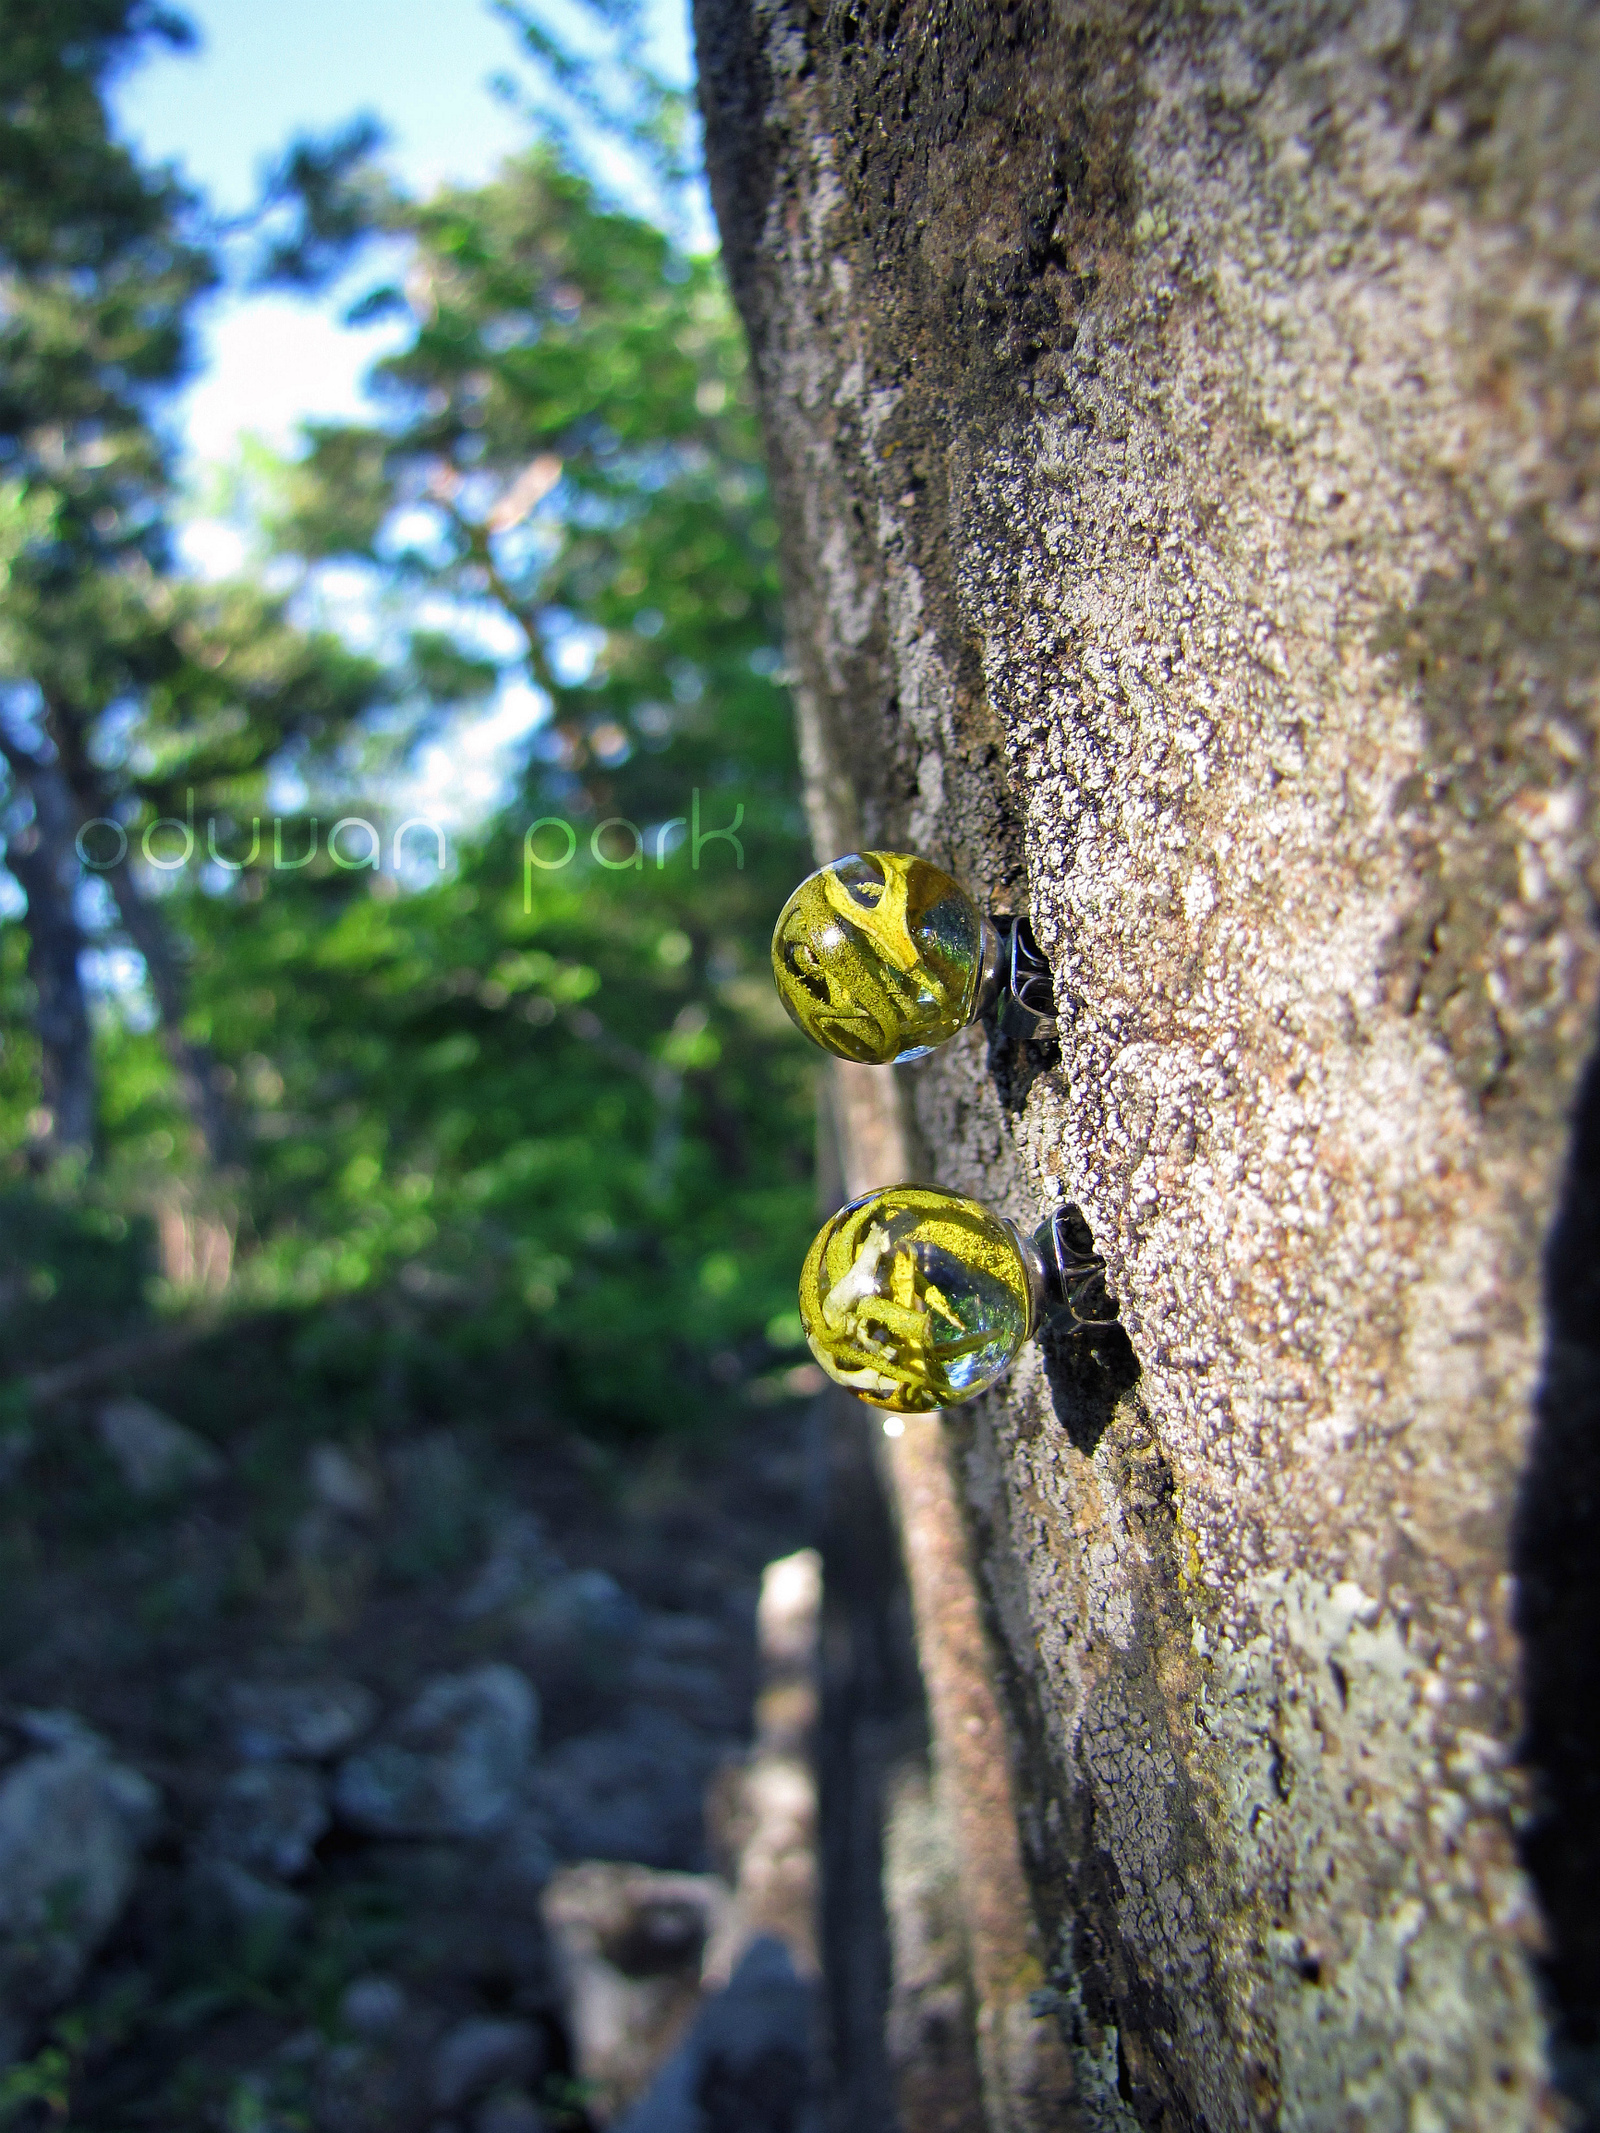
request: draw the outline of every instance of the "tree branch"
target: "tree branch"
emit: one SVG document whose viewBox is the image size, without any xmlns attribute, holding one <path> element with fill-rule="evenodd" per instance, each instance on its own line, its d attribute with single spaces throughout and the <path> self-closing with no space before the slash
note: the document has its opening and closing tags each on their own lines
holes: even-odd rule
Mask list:
<svg viewBox="0 0 1600 2133">
<path fill-rule="evenodd" d="M 179 1323 L 112 1343 L 59 1365 L 25 1376 L 17 1381 L 31 1402 L 43 1404 L 74 1395 L 112 1376 L 140 1370 L 176 1357 L 218 1330 L 225 1320 L 221 1308 L 212 1306 Z"/>
<path fill-rule="evenodd" d="M 448 498 L 438 499 L 465 544 L 470 559 L 483 570 L 492 596 L 522 629 L 528 644 L 527 662 L 536 684 L 550 697 L 553 712 L 563 690 L 550 666 L 538 629 L 538 603 L 519 599 L 493 557 L 487 526 L 466 519 Z"/>
</svg>

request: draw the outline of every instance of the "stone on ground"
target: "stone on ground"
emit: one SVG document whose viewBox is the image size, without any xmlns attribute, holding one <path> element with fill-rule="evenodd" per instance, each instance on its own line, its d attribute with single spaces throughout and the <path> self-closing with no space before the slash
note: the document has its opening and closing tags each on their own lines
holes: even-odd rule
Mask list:
<svg viewBox="0 0 1600 2133">
<path fill-rule="evenodd" d="M 544 2071 L 543 2038 L 535 2026 L 527 2021 L 490 2017 L 472 2017 L 457 2024 L 446 2033 L 435 2050 L 431 2070 L 432 2101 L 439 2110 L 454 2113 L 495 2089 L 529 2084 Z"/>
<path fill-rule="evenodd" d="M 510 2092 L 490 2098 L 473 2120 L 473 2133 L 544 2133 L 547 2121 L 529 2096 L 515 2092 Z"/>
<path fill-rule="evenodd" d="M 439 1676 L 429 1683 L 387 1737 L 347 1758 L 338 1770 L 334 1794 L 337 1813 L 348 1826 L 371 1835 L 405 1837 L 472 1837 L 505 1825 L 526 1791 L 538 1725 L 538 1696 L 524 1675 L 508 1664 L 490 1663 L 463 1673 Z"/>
<path fill-rule="evenodd" d="M 332 1678 L 298 1681 L 241 1682 L 233 1686 L 229 1697 L 236 1749 L 248 1761 L 300 1760 L 321 1761 L 342 1753 L 368 1732 L 379 1710 L 376 1697 L 360 1683 Z"/>
<path fill-rule="evenodd" d="M 547 1540 L 542 1521 L 532 1513 L 512 1512 L 503 1517 L 492 1532 L 489 1553 L 456 1602 L 455 1612 L 461 1620 L 479 1620 L 524 1601 L 562 1574 L 566 1565 Z"/>
<path fill-rule="evenodd" d="M 576 2071 L 593 2095 L 602 2123 L 627 2106 L 644 2088 L 693 2017 L 699 1998 L 704 1950 L 722 1927 L 730 1894 L 717 1877 L 659 1872 L 633 1864 L 590 1860 L 564 1869 L 553 1877 L 543 1896 L 543 1914 L 554 1952 Z"/>
<path fill-rule="evenodd" d="M 639 1632 L 641 1613 L 638 1603 L 607 1571 L 591 1568 L 562 1573 L 550 1579 L 517 1609 L 516 1622 L 519 1640 L 536 1670 L 542 1665 L 558 1665 L 574 1656 L 590 1665 L 631 1650 Z"/>
<path fill-rule="evenodd" d="M 192 1921 L 203 1933 L 227 1941 L 242 1940 L 259 1950 L 280 1948 L 295 1937 L 311 1916 L 308 1898 L 225 1857 L 201 1853 L 194 1861 L 189 1878 L 189 1902 Z"/>
<path fill-rule="evenodd" d="M 203 1438 L 141 1399 L 128 1397 L 109 1400 L 98 1409 L 95 1420 L 98 1437 L 132 1493 L 146 1498 L 215 1480 L 225 1470 L 222 1458 Z"/>
<path fill-rule="evenodd" d="M 395 2033 L 406 2018 L 408 2003 L 404 1988 L 394 1978 L 374 1973 L 357 1978 L 347 1986 L 340 2000 L 339 2013 L 341 2027 L 361 2038 L 379 2040 Z"/>
<path fill-rule="evenodd" d="M 546 1813 L 556 1850 L 567 1859 L 596 1858 L 630 1861 L 668 1869 L 699 1870 L 705 1851 L 703 1793 L 710 1775 L 732 1744 L 696 1730 L 669 1711 L 636 1705 L 615 1725 L 571 1738 L 550 1752 L 537 1775 L 535 1798 Z"/>
<path fill-rule="evenodd" d="M 341 1446 L 326 1442 L 313 1446 L 307 1458 L 307 1477 L 313 1499 L 325 1509 L 363 1524 L 377 1517 L 382 1507 L 382 1491 L 376 1476 Z"/>
<path fill-rule="evenodd" d="M 642 2097 L 612 2125 L 612 2133 L 821 2133 L 825 2115 L 813 2075 L 817 2065 L 818 1987 L 800 1976 L 786 1947 L 774 1937 L 752 1942 L 725 1988 L 704 1998 L 689 2030 Z"/>
<path fill-rule="evenodd" d="M 153 1832 L 160 1804 L 156 1788 L 138 1772 L 113 1760 L 106 1743 L 68 1712 L 24 1713 L 16 1731 L 35 1752 L 22 1754 L 0 1778 L 0 2066 L 11 2060 L 35 2020 L 61 2004 L 76 1987 L 91 1957 L 117 1920 L 132 1888 L 142 1846 Z"/>
<path fill-rule="evenodd" d="M 227 1859 L 249 1871 L 287 1880 L 299 1878 L 312 1864 L 314 1847 L 332 1823 L 325 1780 L 318 1772 L 298 1764 L 271 1763 L 249 1766 L 232 1774 L 225 1782 L 202 1837 L 202 1849 L 211 1856 Z"/>
</svg>

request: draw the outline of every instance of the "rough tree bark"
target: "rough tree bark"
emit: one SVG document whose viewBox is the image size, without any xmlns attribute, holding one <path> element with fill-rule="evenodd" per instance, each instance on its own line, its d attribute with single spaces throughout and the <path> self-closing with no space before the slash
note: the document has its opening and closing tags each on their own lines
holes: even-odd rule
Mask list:
<svg viewBox="0 0 1600 2133">
<path fill-rule="evenodd" d="M 709 165 L 732 280 L 750 332 L 782 526 L 809 802 L 819 850 L 909 846 L 1034 919 L 1066 1010 L 1059 1056 L 966 1038 L 898 1078 L 915 1166 L 1026 1221 L 1058 1194 L 1077 1200 L 1113 1267 L 1127 1337 L 1030 1353 L 1002 1393 L 945 1421 L 1008 1720 L 1029 1889 L 1078 2086 L 1061 2124 L 1435 2130 L 1556 2126 L 1600 2080 L 1600 1086 L 1583 1080 L 1600 996 L 1600 374 L 1600 12 L 1574 4 L 965 5 L 930 0 L 696 0 Z"/>
</svg>

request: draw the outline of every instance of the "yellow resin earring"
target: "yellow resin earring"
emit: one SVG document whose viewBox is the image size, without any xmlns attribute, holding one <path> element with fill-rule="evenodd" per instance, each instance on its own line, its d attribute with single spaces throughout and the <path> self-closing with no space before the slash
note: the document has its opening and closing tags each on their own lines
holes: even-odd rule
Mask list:
<svg viewBox="0 0 1600 2133">
<path fill-rule="evenodd" d="M 922 1056 L 992 1009 L 1006 1034 L 1038 1038 L 1053 1031 L 1055 1014 L 1050 972 L 1024 919 L 987 917 L 953 877 L 914 855 L 873 851 L 843 856 L 809 876 L 786 901 L 773 934 L 772 959 L 776 988 L 791 1019 L 812 1041 L 847 1060 L 868 1064 L 900 1063 Z"/>
<path fill-rule="evenodd" d="M 1059 1208 L 1029 1239 L 1014 1223 L 973 1200 L 938 1187 L 906 1184 L 872 1192 L 840 1210 L 823 1226 L 806 1256 L 799 1283 L 799 1310 L 811 1352 L 828 1375 L 872 1404 L 903 1414 L 954 1406 L 983 1392 L 1009 1367 L 1023 1343 L 1050 1319 L 1067 1313 L 1080 1328 L 1112 1324 L 1116 1305 L 1104 1292 L 1105 1266 L 1076 1207 Z M 1091 1315 L 1097 1301 L 1109 1315 Z"/>
</svg>

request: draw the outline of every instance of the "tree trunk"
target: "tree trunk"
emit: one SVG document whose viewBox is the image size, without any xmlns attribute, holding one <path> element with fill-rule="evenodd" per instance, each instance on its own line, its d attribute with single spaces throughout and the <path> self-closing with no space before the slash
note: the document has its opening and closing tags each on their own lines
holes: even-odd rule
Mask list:
<svg viewBox="0 0 1600 2133">
<path fill-rule="evenodd" d="M 12 774 L 13 787 L 26 793 L 32 804 L 33 820 L 8 839 L 6 863 L 27 897 L 28 974 L 36 995 L 35 1025 L 40 1044 L 42 1107 L 49 1117 L 46 1150 L 87 1156 L 92 1151 L 96 1122 L 96 1095 L 92 1040 L 80 968 L 84 940 L 72 904 L 79 868 L 73 844 L 78 818 L 60 773 L 0 734 L 0 750 Z"/>
<path fill-rule="evenodd" d="M 125 851 L 121 859 L 103 872 L 131 944 L 143 960 L 160 1018 L 163 1045 L 176 1077 L 179 1094 L 212 1169 L 224 1169 L 234 1151 L 235 1137 L 232 1106 L 217 1062 L 207 1046 L 186 1035 L 183 1025 L 188 1005 L 188 984 L 171 932 L 159 908 L 140 893 Z M 60 701 L 48 701 L 48 729 L 59 753 L 75 809 L 74 836 L 83 822 L 111 819 L 112 798 L 88 754 L 80 717 Z"/>
<path fill-rule="evenodd" d="M 1600 13 L 1576 4 L 961 7 L 868 0 L 696 0 L 712 188 L 763 401 L 782 534 L 808 796 L 819 853 L 879 845 L 924 851 L 1000 908 L 1026 908 L 1055 969 L 1060 1055 L 968 1034 L 897 1082 L 909 1164 L 1024 1221 L 1070 1197 L 1110 1261 L 1126 1334 L 1028 1351 L 1003 1390 L 944 1423 L 1009 1730 L 1018 1827 L 1051 1986 L 1028 2003 L 1071 2049 L 1083 2127 L 1535 2128 L 1564 2122 L 1553 2082 L 1600 2100 L 1600 1079 L 1583 1084 L 1599 1000 L 1600 236 Z"/>
<path fill-rule="evenodd" d="M 143 960 L 161 1020 L 163 1045 L 176 1075 L 179 1094 L 197 1132 L 209 1164 L 218 1171 L 227 1165 L 234 1150 L 232 1111 L 218 1065 L 208 1046 L 186 1035 L 183 1024 L 187 1010 L 188 986 L 171 934 L 159 910 L 140 893 L 126 859 L 107 875 L 126 934 Z"/>
</svg>

